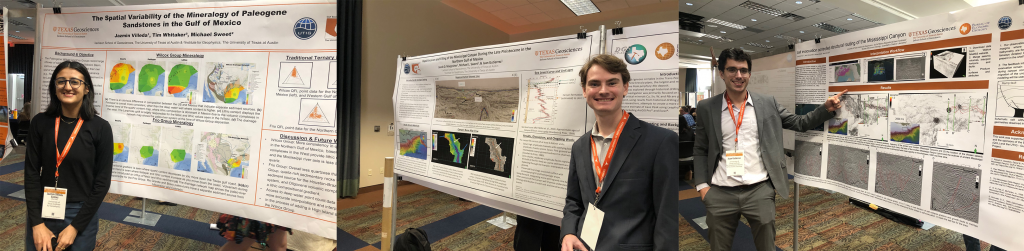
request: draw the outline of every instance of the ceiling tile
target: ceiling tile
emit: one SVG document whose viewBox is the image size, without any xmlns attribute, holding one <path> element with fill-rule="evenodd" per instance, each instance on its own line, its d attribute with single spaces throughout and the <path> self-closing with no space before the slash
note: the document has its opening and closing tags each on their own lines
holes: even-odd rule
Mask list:
<svg viewBox="0 0 1024 251">
<path fill-rule="evenodd" d="M 748 9 L 740 7 L 735 7 L 714 18 L 718 19 L 731 22 L 735 22 L 739 20 L 743 19 L 750 15 L 755 13 L 755 11 Z"/>
<path fill-rule="evenodd" d="M 538 23 L 550 21 L 553 19 L 542 13 L 539 14 L 537 14 L 526 16 L 525 17 L 526 19 L 534 23 Z"/>
<path fill-rule="evenodd" d="M 826 23 L 836 26 L 841 26 L 854 23 L 858 21 L 859 19 L 852 16 L 847 16 L 845 17 L 841 17 L 833 19 L 826 21 Z M 848 19 L 852 19 L 853 20 L 848 20 Z"/>
<path fill-rule="evenodd" d="M 745 38 L 749 36 L 756 34 L 754 33 L 749 31 L 739 30 L 738 31 L 732 32 L 730 36 L 729 34 L 729 37 L 735 39 Z"/>
<path fill-rule="evenodd" d="M 854 30 L 860 30 L 869 27 L 871 27 L 874 23 L 867 21 L 862 20 L 860 21 L 848 24 L 842 27 L 849 30 L 853 31 Z"/>
<path fill-rule="evenodd" d="M 496 0 L 500 3 L 507 7 L 515 7 L 530 4 L 527 0 Z"/>
<path fill-rule="evenodd" d="M 492 12 L 490 13 L 494 15 L 501 19 L 506 20 L 520 17 L 523 17 L 514 11 L 515 10 L 509 9 L 505 9 L 498 11 Z"/>
<path fill-rule="evenodd" d="M 795 4 L 795 1 L 783 1 L 771 7 L 780 10 L 784 12 L 792 12 L 798 9 L 808 6 L 808 4 Z"/>
<path fill-rule="evenodd" d="M 826 12 L 823 14 L 831 18 L 837 18 L 849 16 L 853 13 L 840 9 L 836 8 L 838 9 L 833 9 Z"/>
<path fill-rule="evenodd" d="M 563 9 L 558 9 L 547 11 L 545 11 L 545 15 L 546 13 L 550 18 L 554 19 L 558 19 L 576 17 L 575 13 L 574 13 L 570 10 L 567 8 L 561 8 Z"/>
<path fill-rule="evenodd" d="M 761 4 L 767 6 L 772 6 L 782 1 L 783 0 L 749 0 L 749 1 Z"/>
<path fill-rule="evenodd" d="M 535 5 L 525 5 L 517 7 L 511 8 L 520 15 L 525 16 L 542 13 L 542 11 L 534 6 Z"/>
<path fill-rule="evenodd" d="M 627 4 L 631 7 L 634 7 L 646 5 L 658 3 L 661 1 L 657 0 L 626 0 Z"/>
<path fill-rule="evenodd" d="M 680 8 L 681 12 L 683 9 L 681 8 L 696 8 L 698 9 L 706 5 L 708 3 L 712 1 L 710 0 L 678 0 L 679 5 L 681 9 Z M 688 5 L 685 3 L 690 3 L 693 5 Z"/>
<path fill-rule="evenodd" d="M 705 17 L 706 18 L 719 16 L 728 10 L 730 8 L 717 6 L 709 3 L 709 4 L 705 5 L 696 11 L 691 13 L 697 15 Z"/>
<path fill-rule="evenodd" d="M 513 25 L 518 26 L 520 26 L 532 24 L 533 23 L 524 18 L 520 17 L 521 18 L 516 18 L 508 20 L 505 20 L 508 22 Z"/>
<path fill-rule="evenodd" d="M 628 3 L 624 0 L 607 0 L 609 1 L 600 2 L 596 2 L 595 0 L 595 4 L 602 12 L 627 8 L 629 7 Z"/>
<path fill-rule="evenodd" d="M 752 27 L 763 23 L 775 17 L 759 12 L 755 12 L 755 13 L 743 18 L 736 21 L 735 23 L 750 27 Z M 754 19 L 758 21 L 752 21 L 751 19 Z"/>
<path fill-rule="evenodd" d="M 763 22 L 753 27 L 763 30 L 770 30 L 792 22 L 794 22 L 790 20 L 785 18 L 777 17 L 764 22 Z"/>
<path fill-rule="evenodd" d="M 545 12 L 558 9 L 562 9 L 569 10 L 564 4 L 559 1 L 548 1 L 544 2 L 541 2 L 532 4 L 541 11 L 545 11 Z"/>
<path fill-rule="evenodd" d="M 486 11 L 491 12 L 499 10 L 506 9 L 507 7 L 498 2 L 494 0 L 490 0 L 482 2 L 476 3 L 474 4 Z"/>
<path fill-rule="evenodd" d="M 822 3 L 816 3 L 803 8 L 797 10 L 792 12 L 792 13 L 806 17 L 809 17 L 821 14 L 836 8 L 828 4 Z"/>
</svg>

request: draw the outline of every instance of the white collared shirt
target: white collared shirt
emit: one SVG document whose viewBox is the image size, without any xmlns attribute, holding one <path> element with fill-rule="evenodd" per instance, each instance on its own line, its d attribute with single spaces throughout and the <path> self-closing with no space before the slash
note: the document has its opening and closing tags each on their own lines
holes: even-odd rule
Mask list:
<svg viewBox="0 0 1024 251">
<path fill-rule="evenodd" d="M 760 155 L 757 121 L 755 114 L 752 99 L 749 94 L 745 104 L 746 106 L 742 120 L 743 122 L 739 130 L 739 138 L 737 147 L 736 135 L 736 127 L 732 116 L 728 110 L 728 104 L 727 95 L 723 95 L 721 121 L 723 145 L 723 152 L 722 152 L 711 180 L 711 184 L 729 187 L 754 184 L 768 179 L 768 173 L 761 160 Z M 740 176 L 728 176 L 726 169 L 725 152 L 739 150 L 743 152 L 744 159 L 745 174 Z M 707 183 L 697 184 L 696 190 L 700 190 L 709 186 Z M 733 114 L 739 116 L 739 107 L 734 105 Z"/>
</svg>

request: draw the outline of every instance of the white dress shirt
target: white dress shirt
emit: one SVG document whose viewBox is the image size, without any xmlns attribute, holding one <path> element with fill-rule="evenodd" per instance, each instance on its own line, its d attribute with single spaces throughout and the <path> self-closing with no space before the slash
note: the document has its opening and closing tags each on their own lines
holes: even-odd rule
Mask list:
<svg viewBox="0 0 1024 251">
<path fill-rule="evenodd" d="M 738 147 L 736 139 L 737 135 L 734 121 L 728 110 L 728 104 L 727 95 L 723 95 L 721 121 L 723 145 L 724 151 L 722 152 L 711 180 L 711 184 L 728 187 L 754 184 L 768 179 L 768 173 L 761 160 L 760 153 L 757 122 L 752 101 L 748 94 L 741 127 L 739 129 L 739 134 Z M 727 174 L 725 152 L 732 151 L 739 150 L 743 152 L 745 174 L 738 176 L 730 176 Z M 709 186 L 707 183 L 697 184 L 696 190 L 700 190 Z M 739 106 L 734 105 L 733 114 L 739 116 Z"/>
</svg>

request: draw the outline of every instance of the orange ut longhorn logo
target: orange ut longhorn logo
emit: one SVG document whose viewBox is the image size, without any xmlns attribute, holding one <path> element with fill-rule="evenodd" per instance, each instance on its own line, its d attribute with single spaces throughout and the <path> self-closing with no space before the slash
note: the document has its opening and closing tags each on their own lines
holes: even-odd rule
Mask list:
<svg viewBox="0 0 1024 251">
<path fill-rule="evenodd" d="M 959 31 L 962 35 L 964 35 L 968 34 L 971 30 L 971 26 L 969 23 L 965 23 L 960 26 Z"/>
</svg>

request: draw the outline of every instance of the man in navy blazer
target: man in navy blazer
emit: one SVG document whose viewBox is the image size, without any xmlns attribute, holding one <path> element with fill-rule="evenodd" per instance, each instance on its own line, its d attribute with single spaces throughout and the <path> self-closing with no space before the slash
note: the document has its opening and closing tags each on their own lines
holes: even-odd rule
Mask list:
<svg viewBox="0 0 1024 251">
<path fill-rule="evenodd" d="M 593 109 L 597 118 L 592 130 L 576 140 L 572 147 L 565 206 L 561 229 L 563 251 L 582 250 L 678 250 L 678 136 L 672 131 L 645 122 L 620 108 L 628 90 L 630 77 L 625 63 L 619 58 L 609 55 L 596 55 L 580 71 L 581 83 L 588 106 Z M 587 221 L 603 221 L 595 243 L 585 243 L 579 239 Z M 604 213 L 603 219 L 596 219 L 597 210 Z M 596 208 L 592 212 L 590 204 Z M 586 219 L 593 215 L 595 219 Z"/>
</svg>

